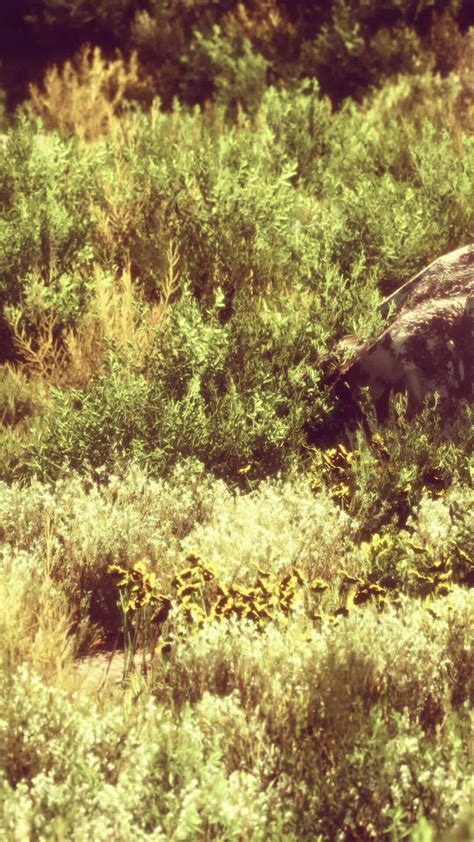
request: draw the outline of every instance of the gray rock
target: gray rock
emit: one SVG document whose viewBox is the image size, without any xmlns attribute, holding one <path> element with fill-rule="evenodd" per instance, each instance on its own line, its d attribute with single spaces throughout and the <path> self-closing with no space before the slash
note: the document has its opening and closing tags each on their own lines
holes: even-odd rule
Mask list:
<svg viewBox="0 0 474 842">
<path fill-rule="evenodd" d="M 360 387 L 367 386 L 374 401 L 378 420 L 383 421 L 388 417 L 390 394 L 403 391 L 408 395 L 407 414 L 409 418 L 422 408 L 425 398 L 436 391 L 439 395 L 441 406 L 454 405 L 461 398 L 472 400 L 474 396 L 474 243 L 437 259 L 393 293 L 380 305 L 383 316 L 393 311 L 389 325 L 374 342 L 363 344 L 357 343 L 352 339 L 344 344 L 354 349 L 351 357 L 337 368 L 333 381 L 336 396 L 345 404 L 349 413 L 351 404 L 357 405 L 357 397 Z"/>
</svg>

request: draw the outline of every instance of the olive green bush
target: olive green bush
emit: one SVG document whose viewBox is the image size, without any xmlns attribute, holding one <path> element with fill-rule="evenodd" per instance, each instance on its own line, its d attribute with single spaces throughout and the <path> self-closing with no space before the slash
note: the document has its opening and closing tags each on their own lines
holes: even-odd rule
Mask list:
<svg viewBox="0 0 474 842">
<path fill-rule="evenodd" d="M 238 479 L 240 471 L 250 465 L 253 479 L 289 466 L 295 458 L 298 442 L 302 441 L 301 424 L 313 408 L 299 400 L 306 388 L 307 375 L 315 381 L 315 375 L 304 362 L 306 337 L 311 335 L 298 312 L 297 303 L 280 309 L 278 303 L 259 312 L 242 302 L 231 319 L 223 324 L 219 316 L 223 306 L 222 297 L 216 294 L 214 306 L 204 312 L 189 293 L 183 292 L 182 297 L 170 310 L 165 332 L 157 336 L 154 346 L 140 366 L 125 362 L 116 354 L 110 354 L 100 375 L 86 389 L 52 390 L 50 408 L 27 455 L 30 472 L 47 477 L 56 477 L 65 461 L 73 468 L 110 466 L 127 460 L 130 454 L 145 461 L 156 474 L 168 469 L 180 457 L 195 457 L 221 475 Z M 313 355 L 316 359 L 318 338 L 316 326 Z"/>
<path fill-rule="evenodd" d="M 316 83 L 305 83 L 292 93 L 269 88 L 254 119 L 241 115 L 236 126 L 222 124 L 222 109 L 216 108 L 210 114 L 186 113 L 179 106 L 172 116 L 155 113 L 152 122 L 137 123 L 127 166 L 120 171 L 135 198 L 140 184 L 138 231 L 126 239 L 139 278 L 151 288 L 152 269 L 142 262 L 146 254 L 138 243 L 153 232 L 141 230 L 141 214 L 150 226 L 160 221 L 176 235 L 181 256 L 180 271 L 201 295 L 218 284 L 228 296 L 243 286 L 262 291 L 301 282 L 322 293 L 329 282 L 328 299 L 336 286 L 358 284 L 358 301 L 347 300 L 347 305 L 367 306 L 365 284 L 391 289 L 418 268 L 422 260 L 467 240 L 472 232 L 472 183 L 468 177 L 473 151 L 471 136 L 453 134 L 439 112 L 419 126 L 414 117 L 420 101 L 428 104 L 434 95 L 430 87 L 402 111 L 416 84 L 407 77 L 392 87 L 392 96 L 402 102 L 399 112 L 387 111 L 391 88 L 384 88 L 386 99 L 372 97 L 360 108 L 351 103 L 332 116 L 327 103 L 319 97 Z M 147 258 L 159 263 L 159 255 L 150 248 Z M 116 250 L 121 244 L 120 229 L 113 245 Z M 100 176 L 105 183 L 107 167 Z M 357 230 L 357 240 L 349 237 Z M 117 166 L 112 154 L 111 167 Z"/>
<path fill-rule="evenodd" d="M 24 123 L 7 141 L 17 168 L 12 178 L 9 153 L 5 153 L 4 255 L 3 308 L 20 358 L 62 388 L 52 395 L 50 411 L 27 461 L 31 471 L 53 477 L 67 460 L 72 466 L 110 464 L 131 454 L 151 460 L 159 473 L 181 456 L 193 456 L 234 482 L 245 465 L 252 463 L 255 479 L 293 465 L 305 431 L 323 429 L 330 416 L 330 397 L 319 389 L 319 361 L 338 338 L 348 331 L 370 339 L 384 326 L 376 308 L 380 299 L 436 255 L 472 239 L 472 138 L 452 112 L 428 111 L 433 90 L 424 75 L 419 95 L 413 80 L 405 76 L 357 106 L 352 100 L 334 115 L 314 83 L 306 82 L 290 93 L 268 87 L 254 116 L 240 114 L 232 124 L 225 123 L 225 106 L 189 111 L 177 103 L 172 113 L 126 114 L 109 137 L 87 148 L 55 136 L 38 134 L 36 124 Z M 101 277 L 124 277 L 130 277 L 136 328 L 148 332 L 146 360 L 138 365 L 106 337 L 113 333 L 104 329 L 101 350 L 84 346 L 83 359 L 97 353 L 96 377 L 69 375 L 71 336 L 86 337 L 91 305 L 100 293 Z M 162 307 L 159 332 L 150 321 L 150 307 Z M 68 388 L 68 378 L 82 384 L 78 392 Z M 400 108 L 388 108 L 392 97 Z"/>
<path fill-rule="evenodd" d="M 52 310 L 58 326 L 79 322 L 93 286 L 93 260 L 108 269 L 130 265 L 134 279 L 149 299 L 161 295 L 170 238 L 174 239 L 179 255 L 178 273 L 201 299 L 211 302 L 217 287 L 223 290 L 227 310 L 240 289 L 263 293 L 302 285 L 314 291 L 325 314 L 321 325 L 327 336 L 361 326 L 367 319 L 367 310 L 374 310 L 374 293 L 390 291 L 430 258 L 472 237 L 472 139 L 459 122 L 446 123 L 446 111 L 429 112 L 419 126 L 417 114 L 437 96 L 426 81 L 420 97 L 414 81 L 406 77 L 358 107 L 350 102 L 333 116 L 316 83 L 306 82 L 293 92 L 268 88 L 254 118 L 241 115 L 234 126 L 224 123 L 223 107 L 215 107 L 211 113 L 187 112 L 177 103 L 173 114 L 129 115 L 113 140 L 86 151 L 68 141 L 39 134 L 32 123 L 11 134 L 4 155 L 3 304 L 19 308 L 14 314 L 32 330 L 39 313 Z M 400 106 L 394 114 L 388 105 L 392 97 Z M 334 293 L 343 286 L 346 292 L 343 302 Z"/>
<path fill-rule="evenodd" d="M 48 387 L 39 380 L 28 377 L 27 373 L 11 365 L 7 364 L 0 366 L 0 475 L 4 481 L 11 481 L 21 475 L 25 467 L 24 463 L 25 447 L 30 438 L 32 425 L 40 422 L 41 414 L 47 402 Z"/>
<path fill-rule="evenodd" d="M 288 84 L 298 82 L 303 76 L 313 76 L 321 80 L 325 92 L 338 104 L 346 96 L 361 97 L 372 85 L 401 73 L 416 75 L 426 69 L 448 72 L 456 66 L 463 49 L 466 10 L 456 1 L 390 3 L 384 0 L 350 3 L 345 0 L 307 4 L 263 0 L 243 6 L 231 1 L 213 8 L 211 3 L 181 3 L 151 4 L 148 9 L 137 13 L 131 28 L 131 40 L 145 66 L 153 75 L 157 91 L 169 105 L 174 94 L 191 104 L 213 96 L 221 100 L 223 89 L 232 81 L 232 94 L 245 107 L 265 64 L 269 66 L 269 75 Z M 245 77 L 248 89 L 243 90 L 240 83 Z"/>
<path fill-rule="evenodd" d="M 250 114 L 256 114 L 267 85 L 267 68 L 269 63 L 260 53 L 253 51 L 251 42 L 246 37 L 232 38 L 226 37 L 219 26 L 215 25 L 210 36 L 206 37 L 200 32 L 196 33 L 191 43 L 187 63 L 187 72 L 193 85 L 202 90 L 208 86 L 213 99 L 216 103 L 225 107 L 228 114 L 236 113 L 238 107 Z M 182 92 L 186 97 L 186 85 Z"/>
<path fill-rule="evenodd" d="M 460 481 L 468 487 L 472 485 L 472 453 L 473 443 L 472 408 L 468 405 L 460 405 L 455 418 L 450 421 L 443 420 L 436 408 L 428 407 L 411 423 L 407 423 L 403 417 L 395 416 L 389 425 L 378 433 L 375 441 L 370 445 L 361 435 L 350 468 L 353 493 L 350 509 L 362 524 L 368 523 L 373 532 L 391 523 L 397 526 L 403 526 L 411 512 L 424 494 L 436 497 L 444 495 L 452 484 Z"/>
</svg>

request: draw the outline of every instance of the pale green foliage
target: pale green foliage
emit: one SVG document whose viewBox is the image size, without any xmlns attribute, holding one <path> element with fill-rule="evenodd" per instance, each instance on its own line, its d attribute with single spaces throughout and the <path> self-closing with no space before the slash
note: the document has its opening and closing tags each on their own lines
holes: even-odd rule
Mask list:
<svg viewBox="0 0 474 842">
<path fill-rule="evenodd" d="M 0 619 L 0 633 L 2 644 L 0 655 L 0 668 L 7 673 L 21 663 L 29 664 L 41 676 L 47 680 L 61 682 L 61 676 L 66 673 L 80 641 L 71 635 L 72 621 L 71 606 L 64 591 L 57 582 L 49 546 L 46 547 L 44 556 L 39 560 L 33 554 L 15 550 L 6 544 L 1 551 L 0 597 L 2 608 Z"/>
<path fill-rule="evenodd" d="M 209 626 L 179 646 L 170 666 L 159 669 L 156 677 L 158 694 L 169 693 L 177 704 L 200 699 L 206 690 L 223 696 L 238 689 L 244 708 L 262 717 L 269 740 L 282 751 L 280 768 L 299 819 L 298 838 L 313 838 L 318 829 L 325 837 L 333 832 L 342 840 L 359 825 L 365 827 L 370 838 L 377 839 L 409 818 L 413 822 L 419 809 L 434 818 L 438 826 L 451 822 L 469 795 L 464 785 L 465 751 L 460 735 L 441 724 L 451 712 L 451 697 L 455 688 L 463 685 L 465 673 L 452 671 L 452 662 L 469 658 L 469 625 L 472 619 L 472 598 L 457 590 L 448 601 L 433 605 L 434 612 L 408 603 L 398 618 L 393 612 L 379 617 L 370 612 L 335 627 L 327 623 L 320 632 L 310 632 L 299 625 L 290 625 L 286 633 L 271 626 L 263 635 L 248 626 Z M 433 728 L 438 736 L 434 744 L 428 735 Z M 327 752 L 331 754 L 330 773 L 327 767 Z"/>
<path fill-rule="evenodd" d="M 449 689 L 456 686 L 459 676 L 448 670 L 448 656 L 452 638 L 467 658 L 473 658 L 469 653 L 469 624 L 472 617 L 472 596 L 457 588 L 450 597 L 437 603 L 433 612 L 409 602 L 399 617 L 392 609 L 381 616 L 371 610 L 353 615 L 335 626 L 330 622 L 324 623 L 322 631 L 316 631 L 297 623 L 291 626 L 287 634 L 272 625 L 262 634 L 249 626 L 245 631 L 237 625 L 231 634 L 224 625 L 207 627 L 182 643 L 173 657 L 173 670 L 169 672 L 165 662 L 160 670 L 167 675 L 168 686 L 177 701 L 196 700 L 206 688 L 212 692 L 226 693 L 238 686 L 250 705 L 258 704 L 268 718 L 269 727 L 281 717 L 278 727 L 285 727 L 282 699 L 276 704 L 277 696 L 286 697 L 285 705 L 288 711 L 298 710 L 302 723 L 318 702 L 314 714 L 325 726 L 343 734 L 345 729 L 350 733 L 350 721 L 341 722 L 342 709 L 336 710 L 331 703 L 332 696 L 338 696 L 341 708 L 352 708 L 358 695 L 369 703 L 384 702 L 400 712 L 407 708 L 426 725 L 434 727 L 450 708 Z M 283 654 L 288 646 L 295 656 L 289 659 Z M 351 676 L 350 688 L 343 676 L 347 673 Z"/>
<path fill-rule="evenodd" d="M 323 492 L 315 497 L 306 481 L 267 481 L 251 494 L 232 493 L 224 483 L 205 475 L 201 466 L 184 463 L 175 469 L 168 479 L 152 480 L 141 468 L 132 465 L 124 475 L 109 476 L 102 486 L 73 475 L 56 483 L 53 487 L 34 481 L 26 487 L 1 485 L 0 514 L 1 558 L 10 571 L 25 558 L 34 579 L 42 571 L 45 557 L 50 557 L 50 575 L 66 595 L 74 615 L 107 624 L 117 622 L 116 607 L 117 595 L 107 568 L 113 563 L 130 566 L 144 558 L 157 575 L 160 589 L 167 591 L 175 568 L 187 552 L 198 553 L 212 562 L 223 581 L 243 581 L 254 578 L 259 564 L 277 576 L 297 564 L 310 576 L 334 577 L 342 556 L 350 549 L 351 521 Z"/>
<path fill-rule="evenodd" d="M 178 632 L 166 657 L 156 652 L 146 685 L 137 673 L 129 675 L 129 689 L 92 698 L 94 683 L 81 668 L 82 682 L 71 664 L 74 648 L 92 637 L 90 623 L 102 623 L 107 631 L 118 627 L 117 591 L 107 569 L 113 560 L 131 569 L 133 562 L 143 558 L 165 590 L 190 549 L 212 562 L 222 581 L 253 581 L 258 565 L 275 574 L 296 565 L 337 585 L 339 564 L 358 563 L 351 542 L 352 522 L 323 491 L 313 496 L 303 479 L 264 481 L 249 494 L 235 493 L 188 462 L 165 479 L 155 480 L 133 464 L 125 475 L 102 476 L 100 484 L 74 475 L 48 486 L 35 481 L 26 486 L 2 484 L 0 497 L 2 636 L 4 642 L 0 699 L 3 823 L 11 836 L 110 839 L 111 828 L 124 839 L 240 839 L 243 832 L 250 840 L 344 838 L 362 825 L 370 839 L 389 838 L 389 832 L 405 832 L 423 813 L 440 828 L 450 826 L 466 803 L 466 708 L 473 666 L 469 638 L 473 597 L 458 587 L 445 599 L 403 600 L 400 609 L 361 606 L 347 618 L 323 617 L 318 626 L 301 609 L 285 623 L 270 623 L 259 630 L 253 623 L 220 620 Z M 412 521 L 419 541 L 434 517 L 441 526 L 433 540 L 444 537 L 453 506 L 469 515 L 469 496 L 453 488 L 444 503 L 424 499 Z M 150 689 L 158 703 L 147 701 Z"/>
<path fill-rule="evenodd" d="M 255 576 L 259 566 L 279 574 L 296 565 L 305 570 L 310 577 L 324 576 L 333 579 L 343 557 L 350 548 L 351 524 L 349 517 L 336 506 L 324 492 L 314 496 L 308 481 L 284 482 L 270 481 L 259 484 L 258 490 L 245 494 L 227 494 L 218 496 L 211 517 L 207 523 L 195 527 L 183 540 L 183 547 L 213 561 L 224 578 L 230 581 Z"/>
<path fill-rule="evenodd" d="M 54 134 L 45 134 L 35 122 L 24 119 L 10 135 L 6 146 L 0 150 L 0 190 L 2 201 L 0 216 L 1 245 L 0 302 L 10 308 L 10 313 L 24 319 L 30 331 L 43 313 L 53 310 L 60 324 L 71 324 L 80 317 L 87 288 L 86 274 L 91 265 L 92 254 L 88 245 L 88 231 L 90 227 L 90 205 L 93 188 L 93 173 L 86 157 L 79 158 L 71 143 L 67 143 Z"/>
<path fill-rule="evenodd" d="M 107 568 L 112 562 L 132 564 L 145 556 L 156 569 L 162 586 L 166 588 L 180 552 L 180 541 L 198 523 L 211 518 L 217 497 L 225 492 L 225 486 L 218 481 L 205 477 L 200 466 L 187 465 L 176 469 L 168 480 L 151 480 L 137 467 L 131 466 L 126 476 L 110 476 L 102 487 L 76 476 L 57 482 L 54 488 L 35 481 L 27 487 L 2 485 L 0 497 L 0 534 L 2 538 L 1 557 L 10 570 L 27 554 L 33 578 L 41 571 L 47 553 L 51 559 L 50 574 L 67 596 L 74 617 L 85 620 L 91 612 L 94 621 L 107 624 L 115 618 L 117 597 Z"/>
<path fill-rule="evenodd" d="M 1 680 L 0 719 L 9 729 L 3 732 L 1 745 L 4 768 L 0 785 L 3 804 L 3 829 L 14 838 L 57 838 L 64 834 L 71 840 L 120 838 L 124 840 L 189 840 L 195 838 L 238 840 L 243 832 L 256 842 L 277 831 L 282 819 L 274 810 L 275 806 L 284 812 L 271 789 L 266 792 L 256 770 L 226 768 L 220 742 L 228 727 L 238 726 L 242 716 L 238 702 L 208 697 L 205 704 L 183 710 L 179 717 L 151 702 L 139 703 L 130 691 L 123 704 L 109 705 L 107 712 L 92 703 L 86 704 L 48 687 L 26 668 L 21 668 L 7 680 Z"/>
<path fill-rule="evenodd" d="M 215 102 L 229 109 L 239 107 L 251 113 L 256 113 L 267 84 L 266 75 L 268 63 L 262 55 L 253 51 L 251 42 L 246 38 L 233 41 L 226 37 L 219 26 L 214 26 L 211 36 L 207 38 L 200 32 L 196 33 L 190 48 L 189 63 L 191 76 L 208 76 L 212 81 L 213 95 Z"/>
<path fill-rule="evenodd" d="M 413 538 L 434 549 L 442 550 L 448 540 L 453 542 L 465 540 L 471 536 L 471 544 L 474 539 L 474 489 L 466 486 L 462 487 L 454 485 L 442 497 L 435 499 L 424 493 L 408 525 L 413 529 Z M 468 544 L 464 551 L 469 552 Z"/>
<path fill-rule="evenodd" d="M 293 623 L 286 632 L 272 627 L 259 636 L 250 626 L 230 624 L 212 625 L 180 644 L 171 664 L 157 665 L 155 680 L 158 697 L 171 693 L 179 707 L 151 700 L 142 684 L 140 701 L 131 683 L 123 698 L 100 705 L 79 695 L 71 697 L 46 685 L 24 666 L 1 678 L 0 719 L 5 726 L 1 731 L 3 826 L 13 836 L 45 838 L 52 832 L 73 839 L 108 839 L 112 831 L 124 839 L 240 839 L 243 831 L 250 840 L 336 838 L 342 840 L 363 824 L 369 839 L 387 838 L 423 813 L 440 829 L 452 823 L 469 796 L 466 781 L 467 755 L 463 734 L 453 724 L 450 697 L 458 679 L 450 664 L 466 652 L 473 599 L 458 590 L 448 600 L 438 603 L 434 617 L 424 607 L 408 603 L 400 616 L 368 614 L 349 623 L 310 632 Z M 327 751 L 333 760 L 327 768 Z"/>
</svg>

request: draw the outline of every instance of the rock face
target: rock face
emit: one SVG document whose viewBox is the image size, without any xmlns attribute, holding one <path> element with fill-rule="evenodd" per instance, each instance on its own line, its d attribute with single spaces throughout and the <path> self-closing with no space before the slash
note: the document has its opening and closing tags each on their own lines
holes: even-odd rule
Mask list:
<svg viewBox="0 0 474 842">
<path fill-rule="evenodd" d="M 407 414 L 410 418 L 421 408 L 427 395 L 437 392 L 443 405 L 454 405 L 459 398 L 474 399 L 474 243 L 437 259 L 382 302 L 381 313 L 387 315 L 394 309 L 390 324 L 375 342 L 359 345 L 351 358 L 338 368 L 334 381 L 335 394 L 350 413 L 351 404 L 356 407 L 358 388 L 368 386 L 375 405 L 378 421 L 384 421 L 388 415 L 391 392 L 406 392 L 408 397 Z"/>
</svg>

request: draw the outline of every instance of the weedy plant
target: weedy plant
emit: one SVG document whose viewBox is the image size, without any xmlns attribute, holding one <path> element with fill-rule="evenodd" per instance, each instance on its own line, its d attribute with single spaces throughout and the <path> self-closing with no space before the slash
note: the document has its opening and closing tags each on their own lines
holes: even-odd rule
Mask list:
<svg viewBox="0 0 474 842">
<path fill-rule="evenodd" d="M 126 100 L 145 83 L 141 80 L 136 52 L 132 54 L 128 62 L 120 56 L 112 60 L 106 60 L 99 47 L 93 48 L 89 45 L 84 47 L 72 61 L 67 60 L 62 68 L 54 65 L 47 70 L 43 83 L 43 90 L 34 84 L 30 85 L 28 109 L 32 115 L 41 117 L 47 130 L 57 129 L 66 135 L 74 133 L 82 142 L 92 142 L 108 134 Z"/>
<path fill-rule="evenodd" d="M 154 654 L 161 627 L 166 621 L 171 608 L 171 601 L 167 595 L 158 592 L 156 574 L 150 571 L 145 561 L 137 561 L 129 571 L 117 565 L 111 565 L 108 571 L 118 577 L 117 586 L 119 597 L 118 603 L 122 620 L 122 628 L 123 642 L 125 654 L 123 672 L 124 679 L 132 672 L 139 644 L 143 652 L 142 667 L 146 672 L 146 656 Z"/>
</svg>

